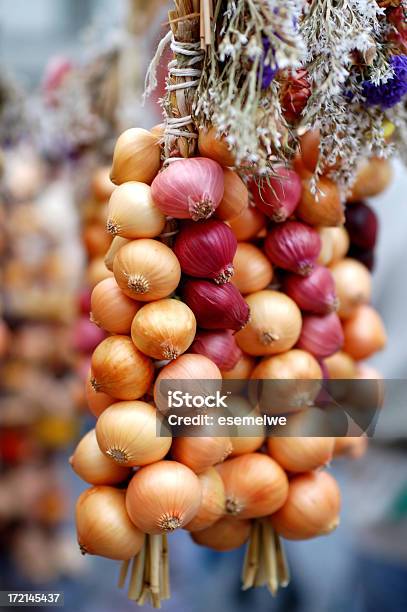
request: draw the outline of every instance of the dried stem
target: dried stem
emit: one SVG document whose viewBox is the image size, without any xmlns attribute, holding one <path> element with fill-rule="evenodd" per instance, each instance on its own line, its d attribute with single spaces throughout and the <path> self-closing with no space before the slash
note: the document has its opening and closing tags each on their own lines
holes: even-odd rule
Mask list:
<svg viewBox="0 0 407 612">
<path fill-rule="evenodd" d="M 120 568 L 120 572 L 118 582 L 118 588 L 124 588 L 130 562 L 128 559 L 127 561 L 123 561 Z"/>
</svg>

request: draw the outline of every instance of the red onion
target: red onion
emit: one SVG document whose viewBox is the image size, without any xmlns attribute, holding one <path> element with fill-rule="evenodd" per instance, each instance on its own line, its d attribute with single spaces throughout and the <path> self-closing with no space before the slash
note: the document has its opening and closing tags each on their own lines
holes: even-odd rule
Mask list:
<svg viewBox="0 0 407 612">
<path fill-rule="evenodd" d="M 282 222 L 292 215 L 300 200 L 301 196 L 302 185 L 301 180 L 297 173 L 284 167 L 280 167 L 276 169 L 277 177 L 272 177 L 264 179 L 260 187 L 254 182 L 251 189 L 257 207 L 275 222 Z"/>
<path fill-rule="evenodd" d="M 199 327 L 206 329 L 230 329 L 238 331 L 244 327 L 248 321 L 249 317 L 249 307 L 235 286 L 230 283 L 220 285 L 216 285 L 208 281 L 191 279 L 186 282 L 183 289 L 183 296 L 184 300 L 194 313 Z"/>
<path fill-rule="evenodd" d="M 371 207 L 363 202 L 356 202 L 346 207 L 346 219 L 345 226 L 348 232 L 352 244 L 364 250 L 370 250 L 374 248 L 376 243 L 378 230 L 378 220 L 376 214 Z"/>
<path fill-rule="evenodd" d="M 375 249 L 368 249 L 370 250 L 361 249 L 354 245 L 351 245 L 348 253 L 348 257 L 355 259 L 366 266 L 371 273 L 375 267 Z"/>
<path fill-rule="evenodd" d="M 307 351 L 319 359 L 326 358 L 341 349 L 344 341 L 343 333 L 339 317 L 335 312 L 324 316 L 308 315 L 304 316 L 301 334 L 296 347 Z"/>
<path fill-rule="evenodd" d="M 217 330 L 215 331 L 199 331 L 196 335 L 193 343 L 188 350 L 188 352 L 197 353 L 206 356 L 218 366 L 221 370 L 226 371 L 232 370 L 242 356 L 242 352 L 237 345 L 232 330 Z"/>
<path fill-rule="evenodd" d="M 335 292 L 335 283 L 331 273 L 325 266 L 316 265 L 310 275 L 305 277 L 294 274 L 288 274 L 283 282 L 283 291 L 296 302 L 300 309 L 311 312 L 315 314 L 325 314 L 337 310 L 337 300 Z"/>
<path fill-rule="evenodd" d="M 237 240 L 231 229 L 223 221 L 209 220 L 201 223 L 188 222 L 183 226 L 176 239 L 174 250 L 181 266 L 182 272 L 193 277 L 214 279 L 217 284 L 227 283 L 233 274 L 233 260 L 237 247 Z"/>
<path fill-rule="evenodd" d="M 86 353 L 92 352 L 101 341 L 106 337 L 106 333 L 89 320 L 89 317 L 85 316 L 81 316 L 75 323 L 72 333 L 72 345 L 75 350 Z"/>
<path fill-rule="evenodd" d="M 89 315 L 91 308 L 91 292 L 90 288 L 86 287 L 85 287 L 80 290 L 78 297 L 78 305 L 81 313 L 84 314 Z"/>
<path fill-rule="evenodd" d="M 191 219 L 197 221 L 209 218 L 221 202 L 224 191 L 224 177 L 222 167 L 213 160 L 201 157 L 189 158 L 170 163 L 167 168 L 156 176 L 151 186 L 151 193 L 155 203 L 160 210 L 168 216 L 180 219 Z"/>
<path fill-rule="evenodd" d="M 303 223 L 295 221 L 289 221 L 281 225 L 277 226 L 272 229 L 267 236 L 264 246 L 265 253 L 273 264 L 284 269 L 303 275 L 308 275 L 314 267 L 317 258 L 321 249 L 321 240 L 319 235 L 314 229 Z"/>
</svg>

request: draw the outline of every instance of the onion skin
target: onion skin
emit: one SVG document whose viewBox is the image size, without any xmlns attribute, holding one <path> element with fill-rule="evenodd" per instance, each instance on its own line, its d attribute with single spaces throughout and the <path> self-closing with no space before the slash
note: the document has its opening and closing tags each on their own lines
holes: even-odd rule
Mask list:
<svg viewBox="0 0 407 612">
<path fill-rule="evenodd" d="M 174 438 L 171 450 L 171 454 L 173 458 L 188 467 L 198 475 L 211 467 L 224 461 L 232 453 L 232 445 L 229 437 L 193 437 L 182 437 Z"/>
<path fill-rule="evenodd" d="M 238 216 L 228 220 L 228 223 L 236 237 L 238 241 L 247 241 L 256 237 L 261 230 L 265 227 L 266 221 L 266 216 L 254 206 L 247 206 Z"/>
<path fill-rule="evenodd" d="M 320 359 L 328 357 L 342 348 L 344 344 L 344 336 L 339 318 L 335 312 L 324 316 L 308 315 L 304 316 L 301 334 L 296 347 L 309 352 L 316 357 Z"/>
<path fill-rule="evenodd" d="M 370 206 L 363 202 L 358 202 L 346 208 L 346 227 L 352 246 L 355 246 L 365 251 L 373 249 L 376 245 L 378 234 L 378 221 L 376 213 Z"/>
<path fill-rule="evenodd" d="M 325 177 L 321 177 L 316 184 L 316 196 L 311 191 L 311 183 L 312 177 L 308 178 L 303 178 L 302 182 L 303 188 L 300 202 L 296 209 L 296 216 L 306 223 L 313 226 L 337 226 L 343 224 L 345 220 L 344 209 L 341 200 L 339 191 L 335 183 Z"/>
<path fill-rule="evenodd" d="M 128 514 L 133 523 L 143 532 L 151 534 L 159 534 L 171 531 L 183 527 L 191 521 L 198 512 L 201 501 L 201 486 L 198 477 L 187 467 L 175 461 L 161 461 L 141 468 L 133 477 L 127 490 L 126 499 L 126 506 Z"/>
<path fill-rule="evenodd" d="M 324 360 L 324 363 L 329 375 L 329 379 L 334 380 L 341 379 L 350 380 L 357 377 L 357 371 L 355 362 L 349 355 L 342 351 L 338 351 Z"/>
<path fill-rule="evenodd" d="M 223 370 L 221 371 L 223 379 L 230 380 L 245 380 L 249 378 L 255 366 L 255 361 L 254 357 L 246 354 L 242 354 L 242 356 L 231 370 Z"/>
<path fill-rule="evenodd" d="M 74 323 L 74 327 L 72 331 L 72 342 L 73 348 L 77 351 L 85 353 L 90 353 L 96 348 L 98 344 L 104 340 L 106 334 L 100 329 L 86 316 L 82 316 Z"/>
<path fill-rule="evenodd" d="M 116 402 L 114 398 L 104 393 L 95 391 L 91 382 L 92 376 L 90 371 L 86 381 L 85 394 L 86 400 L 90 411 L 97 419 L 100 415 L 107 407 Z"/>
<path fill-rule="evenodd" d="M 106 338 L 94 351 L 91 362 L 92 372 L 92 386 L 97 391 L 101 391 L 122 400 L 132 400 L 137 399 L 146 393 L 153 379 L 154 369 L 151 360 L 138 350 L 127 336 L 119 335 Z"/>
<path fill-rule="evenodd" d="M 98 283 L 106 278 L 113 276 L 112 272 L 107 268 L 102 257 L 98 257 L 93 259 L 89 264 L 86 273 L 86 280 L 90 288 L 93 289 Z"/>
<path fill-rule="evenodd" d="M 260 249 L 250 243 L 240 242 L 237 246 L 237 250 L 233 260 L 234 272 L 231 281 L 243 295 L 251 293 L 265 289 L 271 282 L 273 277 L 273 269 L 271 264 L 267 258 Z"/>
<path fill-rule="evenodd" d="M 208 130 L 200 130 L 198 140 L 198 148 L 201 155 L 214 160 L 223 166 L 234 166 L 234 157 L 233 152 L 229 147 L 224 137 L 218 137 L 216 130 L 217 129 L 213 127 Z"/>
<path fill-rule="evenodd" d="M 248 354 L 256 356 L 275 354 L 285 352 L 294 346 L 300 336 L 301 326 L 301 313 L 294 301 L 283 293 L 269 290 L 265 290 L 248 295 L 246 299 L 252 317 L 246 327 L 236 334 L 236 340 L 239 347 Z"/>
<path fill-rule="evenodd" d="M 162 423 L 161 416 L 154 407 L 143 401 L 130 401 L 128 402 L 119 402 L 112 405 L 101 414 L 96 425 L 96 435 L 99 446 L 102 452 L 122 466 L 132 467 L 146 465 L 163 459 L 171 447 L 171 436 L 168 431 L 168 436 L 157 436 L 157 430 Z"/>
<path fill-rule="evenodd" d="M 121 247 L 130 242 L 130 240 L 119 236 L 115 236 L 112 241 L 109 249 L 106 254 L 104 258 L 104 263 L 106 267 L 109 271 L 113 272 L 113 264 L 114 258 Z"/>
<path fill-rule="evenodd" d="M 350 195 L 348 195 L 348 201 L 353 202 L 375 196 L 381 193 L 387 188 L 391 181 L 393 173 L 391 166 L 388 160 L 374 157 L 365 162 L 360 168 L 355 182 Z"/>
<path fill-rule="evenodd" d="M 323 266 L 317 265 L 308 276 L 304 277 L 298 275 L 292 274 L 287 275 L 283 281 L 283 289 L 286 294 L 294 300 L 300 309 L 317 314 L 325 314 L 337 310 L 337 302 L 334 279 L 330 271 Z"/>
<path fill-rule="evenodd" d="M 110 197 L 115 187 L 115 186 L 110 179 L 110 167 L 106 166 L 102 166 L 95 170 L 92 177 L 91 186 L 91 190 L 94 197 L 100 202 L 105 203 Z"/>
<path fill-rule="evenodd" d="M 229 283 L 217 286 L 209 281 L 192 279 L 186 281 L 183 288 L 183 299 L 192 310 L 194 312 L 198 325 L 204 329 L 225 329 L 240 330 L 246 325 L 249 318 L 249 307 L 237 289 Z"/>
<path fill-rule="evenodd" d="M 312 270 L 321 249 L 321 240 L 317 232 L 312 228 L 302 223 L 295 221 L 289 221 L 281 225 L 274 227 L 268 234 L 264 246 L 265 253 L 272 263 L 279 267 L 292 272 L 303 275 L 309 274 Z"/>
<path fill-rule="evenodd" d="M 175 240 L 174 249 L 183 273 L 193 277 L 213 279 L 217 283 L 221 284 L 229 281 L 233 274 L 233 260 L 237 247 L 237 241 L 232 231 L 225 223 L 215 220 L 210 220 L 199 223 L 190 222 L 183 225 Z"/>
<path fill-rule="evenodd" d="M 339 525 L 340 493 L 336 480 L 326 472 L 321 471 L 298 475 L 291 479 L 289 488 L 288 497 L 282 508 L 271 517 L 271 523 L 278 533 L 287 540 L 302 540 L 328 534 Z"/>
<path fill-rule="evenodd" d="M 361 437 L 339 437 L 335 438 L 334 453 L 335 457 L 349 456 L 353 459 L 358 459 L 362 457 L 366 452 L 368 445 L 368 439 L 365 437 L 359 436 Z"/>
<path fill-rule="evenodd" d="M 209 218 L 219 205 L 224 193 L 224 181 L 222 167 L 216 162 L 210 159 L 202 157 L 195 157 L 173 162 L 157 175 L 151 186 L 153 199 L 158 207 L 165 215 L 180 219 L 190 219 L 197 221 Z"/>
<path fill-rule="evenodd" d="M 368 358 L 376 352 L 381 350 L 385 347 L 387 340 L 386 332 L 382 321 L 379 315 L 371 306 L 365 305 L 361 305 L 356 308 L 351 318 L 347 319 L 343 324 L 344 340 L 344 351 L 357 361 Z"/>
<path fill-rule="evenodd" d="M 324 437 L 283 437 L 277 436 L 267 438 L 267 447 L 269 455 L 282 467 L 287 471 L 295 473 L 298 472 L 307 472 L 321 467 L 326 465 L 332 460 L 334 447 L 334 438 Z"/>
<path fill-rule="evenodd" d="M 125 504 L 125 491 L 107 486 L 96 486 L 82 492 L 77 501 L 76 508 L 76 525 L 78 542 L 83 553 L 94 554 L 117 560 L 128 560 L 135 556 L 142 548 L 144 541 L 144 534 L 132 524 L 127 514 Z"/>
<path fill-rule="evenodd" d="M 99 223 L 93 222 L 85 226 L 82 233 L 82 241 L 86 252 L 90 258 L 103 256 L 109 248 L 111 243 L 111 237 L 106 232 L 105 228 Z"/>
<path fill-rule="evenodd" d="M 192 344 L 189 349 L 189 352 L 204 355 L 212 361 L 223 371 L 229 371 L 234 368 L 242 356 L 242 352 L 237 345 L 232 330 L 215 330 L 213 331 L 198 331 Z"/>
<path fill-rule="evenodd" d="M 194 518 L 185 527 L 186 530 L 194 532 L 208 528 L 220 519 L 224 515 L 225 503 L 225 494 L 223 482 L 220 476 L 215 468 L 211 467 L 202 472 L 198 477 L 201 485 L 201 503 L 198 511 Z"/>
<path fill-rule="evenodd" d="M 251 527 L 251 522 L 248 520 L 241 520 L 237 521 L 229 517 L 224 517 L 217 522 L 212 526 L 203 530 L 191 533 L 191 537 L 196 544 L 204 546 L 220 552 L 226 552 L 237 549 L 245 543 L 249 539 Z"/>
<path fill-rule="evenodd" d="M 265 455 L 257 453 L 250 453 L 233 458 L 226 461 L 216 467 L 222 478 L 225 487 L 226 501 L 226 513 L 241 519 L 262 517 L 273 513 L 283 505 L 287 497 L 288 489 L 288 481 L 284 472 L 277 463 Z"/>
<path fill-rule="evenodd" d="M 346 258 L 332 266 L 331 270 L 335 284 L 339 302 L 338 314 L 342 319 L 351 317 L 358 305 L 370 303 L 372 291 L 371 275 L 364 265 L 354 259 Z"/>
<path fill-rule="evenodd" d="M 350 244 L 349 236 L 344 226 L 340 226 L 336 227 L 322 227 L 317 229 L 320 236 L 322 244 L 321 250 L 317 260 L 318 264 L 326 266 L 333 265 L 345 257 L 348 252 Z"/>
<path fill-rule="evenodd" d="M 301 196 L 302 186 L 300 178 L 297 173 L 290 169 L 283 167 L 279 167 L 275 169 L 276 176 L 272 176 L 262 182 L 260 186 L 255 183 L 252 184 L 252 192 L 257 208 L 267 215 L 272 221 L 278 223 L 286 221 L 294 212 L 300 200 Z"/>
<path fill-rule="evenodd" d="M 81 440 L 78 444 L 70 460 L 71 467 L 78 476 L 88 483 L 94 485 L 113 485 L 123 482 L 130 474 L 130 469 L 119 465 L 102 453 L 98 445 L 96 438 L 95 429 L 88 432 Z"/>
<path fill-rule="evenodd" d="M 224 194 L 215 214 L 217 218 L 223 221 L 228 221 L 235 218 L 245 210 L 249 204 L 248 190 L 245 184 L 237 173 L 228 168 L 223 168 L 224 178 Z"/>
<path fill-rule="evenodd" d="M 108 332 L 115 334 L 129 334 L 133 319 L 140 307 L 140 304 L 123 294 L 114 278 L 110 277 L 102 281 L 95 286 L 92 292 L 91 299 L 91 321 Z"/>
<path fill-rule="evenodd" d="M 130 128 L 121 134 L 117 140 L 114 151 L 112 167 L 110 177 L 112 182 L 118 185 L 131 181 L 138 181 L 144 183 L 150 184 L 157 173 L 160 166 L 161 149 L 155 136 L 146 130 L 139 128 Z"/>
</svg>

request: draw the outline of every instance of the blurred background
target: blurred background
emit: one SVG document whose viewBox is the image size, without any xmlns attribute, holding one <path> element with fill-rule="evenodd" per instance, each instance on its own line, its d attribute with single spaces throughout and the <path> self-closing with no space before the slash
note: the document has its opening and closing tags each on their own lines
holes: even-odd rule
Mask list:
<svg viewBox="0 0 407 612">
<path fill-rule="evenodd" d="M 106 275 L 102 257 L 110 243 L 103 229 L 110 187 L 107 176 L 115 138 L 126 126 L 150 127 L 161 121 L 157 101 L 163 92 L 165 66 L 161 66 L 159 90 L 144 108 L 141 103 L 145 70 L 164 27 L 168 5 L 162 0 L 0 0 L 0 262 L 0 590 L 62 590 L 67 611 L 125 611 L 135 608 L 116 587 L 118 568 L 114 562 L 79 555 L 72 519 L 75 499 L 85 486 L 70 470 L 68 459 L 80 435 L 93 426 L 92 416 L 85 409 L 84 389 L 91 352 L 103 336 L 88 320 L 90 288 Z M 366 456 L 355 462 L 340 459 L 333 468 L 344 493 L 342 523 L 331 537 L 288 545 L 288 554 L 293 578 L 291 585 L 273 600 L 267 592 L 241 593 L 239 573 L 243 553 L 214 553 L 192 545 L 186 532 L 172 537 L 172 571 L 173 599 L 164 605 L 167 610 L 205 611 L 276 610 L 307 612 L 407 610 L 407 419 L 388 424 L 387 433 L 372 443 Z M 395 159 L 393 183 L 386 193 L 370 202 L 380 218 L 380 236 L 375 256 L 374 303 L 384 318 L 389 337 L 387 349 L 371 361 L 387 379 L 407 377 L 406 274 L 407 172 Z"/>
</svg>

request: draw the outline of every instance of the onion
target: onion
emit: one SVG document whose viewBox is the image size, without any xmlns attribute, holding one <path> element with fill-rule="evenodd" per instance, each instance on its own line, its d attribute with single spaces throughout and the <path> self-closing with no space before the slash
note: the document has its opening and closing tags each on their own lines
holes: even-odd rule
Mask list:
<svg viewBox="0 0 407 612">
<path fill-rule="evenodd" d="M 223 166 L 234 166 L 234 155 L 225 138 L 218 136 L 216 128 L 213 127 L 208 130 L 200 130 L 198 140 L 198 148 L 201 155 L 214 160 Z"/>
<path fill-rule="evenodd" d="M 223 379 L 228 380 L 238 380 L 243 381 L 249 378 L 252 371 L 255 366 L 255 359 L 251 356 L 246 354 L 242 354 L 242 355 L 234 367 L 230 370 L 222 370 L 222 375 Z"/>
<path fill-rule="evenodd" d="M 106 166 L 103 166 L 96 169 L 93 173 L 91 183 L 91 190 L 94 197 L 100 202 L 105 203 L 109 198 L 114 189 L 114 185 L 110 179 L 110 167 Z"/>
<path fill-rule="evenodd" d="M 342 259 L 348 252 L 350 243 L 348 234 L 346 230 L 342 225 L 338 227 L 322 227 L 317 230 L 321 239 L 322 246 L 317 260 L 318 264 L 324 265 L 326 266 L 331 265 Z"/>
<path fill-rule="evenodd" d="M 346 228 L 352 245 L 364 250 L 371 250 L 376 246 L 378 231 L 378 221 L 377 216 L 373 209 L 363 202 L 358 202 L 350 206 L 348 206 L 346 210 Z"/>
<path fill-rule="evenodd" d="M 164 299 L 144 305 L 137 313 L 133 321 L 131 328 L 132 339 L 136 347 L 145 354 L 158 360 L 175 359 L 187 350 L 195 337 L 196 325 L 195 317 L 191 309 L 183 302 L 173 299 Z"/>
<path fill-rule="evenodd" d="M 71 467 L 77 475 L 85 481 L 94 485 L 112 485 L 123 482 L 130 474 L 130 470 L 125 467 L 119 465 L 103 454 L 98 445 L 96 438 L 95 430 L 91 429 L 81 440 L 77 446 L 70 460 Z"/>
<path fill-rule="evenodd" d="M 192 436 L 188 437 L 182 437 L 174 438 L 171 450 L 171 454 L 174 459 L 187 466 L 198 474 L 203 472 L 210 467 L 220 463 L 226 459 L 232 451 L 231 440 L 227 437 L 203 437 Z"/>
<path fill-rule="evenodd" d="M 201 501 L 201 486 L 198 477 L 187 467 L 175 461 L 161 461 L 140 469 L 133 477 L 127 490 L 126 499 L 126 508 L 132 522 L 145 533 L 154 534 L 160 534 L 164 532 L 173 531 L 184 526 L 190 522 L 198 512 Z"/>
<path fill-rule="evenodd" d="M 123 294 L 114 278 L 106 278 L 95 286 L 92 292 L 91 301 L 91 320 L 100 327 L 111 333 L 120 334 L 130 334 L 131 324 L 135 315 L 140 308 L 140 304 Z"/>
<path fill-rule="evenodd" d="M 139 128 L 130 128 L 121 134 L 116 142 L 113 157 L 113 163 L 110 177 L 113 183 L 120 185 L 129 181 L 137 181 L 150 184 L 159 170 L 161 153 L 160 147 L 155 136 L 146 130 Z"/>
<path fill-rule="evenodd" d="M 374 157 L 363 163 L 359 169 L 355 183 L 353 185 L 351 193 L 348 197 L 348 201 L 353 202 L 378 195 L 386 189 L 390 183 L 392 178 L 392 169 L 388 160 Z"/>
<path fill-rule="evenodd" d="M 343 455 L 349 456 L 353 459 L 357 459 L 363 456 L 367 449 L 368 443 L 368 439 L 363 436 L 358 437 L 339 437 L 335 438 L 334 452 L 334 456 L 336 457 L 345 456 Z"/>
<path fill-rule="evenodd" d="M 334 530 L 339 525 L 340 493 L 336 481 L 327 472 L 319 471 L 296 476 L 290 480 L 288 497 L 282 508 L 271 517 L 272 525 L 281 536 L 290 540 L 308 539 L 314 537 L 327 534 Z"/>
<path fill-rule="evenodd" d="M 166 215 L 180 219 L 192 219 L 196 221 L 206 219 L 211 216 L 219 205 L 224 193 L 224 182 L 222 168 L 216 161 L 202 157 L 184 159 L 172 163 L 155 177 L 151 187 L 153 199 L 160 210 Z"/>
<path fill-rule="evenodd" d="M 159 235 L 162 231 L 165 225 L 165 217 L 160 210 L 156 207 L 151 194 L 151 188 L 147 185 L 141 182 L 131 181 L 116 187 L 109 201 L 107 226 L 107 231 L 115 236 L 118 235 L 122 237 L 130 239 L 143 238 L 153 238 Z"/>
<path fill-rule="evenodd" d="M 166 297 L 174 291 L 180 280 L 181 273 L 180 266 L 176 257 L 171 249 L 158 241 L 149 239 L 139 239 L 124 245 L 115 256 L 113 267 L 114 275 L 119 286 L 128 297 L 142 301 L 151 301 Z"/>
<path fill-rule="evenodd" d="M 303 186 L 302 194 L 300 202 L 296 209 L 296 216 L 305 222 L 313 226 L 336 226 L 344 223 L 344 211 L 339 190 L 335 183 L 325 177 L 321 177 L 316 184 L 316 191 L 314 195 L 311 189 L 312 176 L 308 178 L 304 178 L 302 182 Z"/>
<path fill-rule="evenodd" d="M 78 541 L 82 553 L 94 554 L 117 560 L 128 560 L 136 555 L 142 548 L 144 541 L 144 534 L 132 524 L 127 514 L 125 504 L 125 491 L 107 486 L 96 486 L 86 490 L 79 496 L 76 506 L 76 525 Z"/>
<path fill-rule="evenodd" d="M 237 173 L 228 168 L 223 168 L 224 178 L 224 195 L 216 211 L 216 217 L 224 221 L 228 221 L 235 218 L 245 210 L 248 206 L 248 190 L 245 184 Z"/>
<path fill-rule="evenodd" d="M 236 237 L 238 241 L 246 241 L 255 238 L 259 232 L 263 229 L 266 223 L 266 218 L 264 214 L 254 206 L 248 206 L 237 216 L 228 220 L 228 223 Z"/>
<path fill-rule="evenodd" d="M 106 338 L 94 351 L 91 362 L 92 372 L 92 385 L 95 391 L 101 391 L 122 400 L 137 399 L 146 393 L 153 379 L 154 371 L 151 360 L 140 352 L 138 350 L 128 336 L 119 335 Z"/>
<path fill-rule="evenodd" d="M 245 352 L 252 355 L 269 355 L 283 352 L 289 350 L 297 341 L 300 335 L 301 327 L 301 314 L 295 303 L 286 295 L 277 291 L 265 290 L 248 295 L 246 300 L 250 309 L 251 317 L 247 326 L 236 334 L 236 340 L 240 348 Z"/>
<path fill-rule="evenodd" d="M 97 441 L 102 452 L 119 464 L 130 467 L 146 465 L 162 459 L 167 453 L 171 446 L 171 436 L 168 430 L 164 430 L 166 435 L 157 436 L 157 430 L 162 431 L 163 425 L 161 416 L 154 407 L 143 401 L 130 401 L 128 402 L 119 402 L 110 406 L 100 416 L 96 425 L 96 433 Z"/>
<path fill-rule="evenodd" d="M 334 438 L 330 437 L 282 437 L 276 436 L 267 439 L 267 446 L 269 455 L 282 467 L 289 472 L 307 472 L 328 464 L 332 460 L 334 445 Z"/>
<path fill-rule="evenodd" d="M 304 349 L 316 357 L 321 359 L 329 356 L 341 349 L 344 342 L 343 332 L 339 318 L 336 313 L 331 313 L 324 316 L 306 315 L 303 318 L 302 330 L 297 344 L 298 348 Z"/>
<path fill-rule="evenodd" d="M 288 491 L 288 481 L 284 472 L 278 464 L 266 455 L 255 453 L 250 453 L 227 460 L 216 468 L 220 474 L 225 485 L 226 503 L 225 508 L 227 514 L 243 519 L 266 516 L 278 510 L 285 502 Z"/>
<path fill-rule="evenodd" d="M 237 246 L 236 254 L 233 260 L 234 274 L 231 281 L 239 290 L 243 294 L 252 293 L 266 288 L 271 283 L 273 276 L 273 270 L 272 266 L 267 258 L 260 249 L 250 243 L 240 242 Z"/>
<path fill-rule="evenodd" d="M 374 270 L 376 264 L 375 249 L 367 250 L 362 249 L 354 245 L 351 245 L 348 254 L 349 257 L 360 262 L 371 272 Z"/>
<path fill-rule="evenodd" d="M 241 329 L 246 325 L 249 318 L 249 309 L 247 304 L 235 286 L 229 283 L 218 286 L 208 281 L 202 280 L 187 280 L 184 285 L 183 290 L 183 299 L 194 312 L 198 326 L 207 329 L 228 329 L 237 330 Z"/>
<path fill-rule="evenodd" d="M 358 360 L 367 359 L 376 352 L 383 349 L 387 342 L 387 338 L 383 323 L 379 315 L 371 306 L 366 305 L 362 305 L 355 308 L 352 316 L 344 322 L 343 326 L 344 340 L 344 351 L 350 355 L 353 359 Z"/>
<path fill-rule="evenodd" d="M 263 445 L 265 438 L 265 433 L 263 425 L 236 425 L 233 429 L 234 435 L 229 437 L 232 444 L 232 450 L 231 457 L 255 452 Z M 228 399 L 228 412 L 235 417 L 242 417 L 252 415 L 259 416 L 248 401 L 245 398 L 234 395 Z"/>
<path fill-rule="evenodd" d="M 92 385 L 92 375 L 90 370 L 86 382 L 85 394 L 87 403 L 90 411 L 95 417 L 99 417 L 99 416 L 105 409 L 116 401 L 114 398 L 104 393 L 95 391 Z"/>
<path fill-rule="evenodd" d="M 86 252 L 90 258 L 104 256 L 105 252 L 110 248 L 111 238 L 106 232 L 104 227 L 99 223 L 88 223 L 83 230 L 81 239 Z"/>
<path fill-rule="evenodd" d="M 112 241 L 110 247 L 105 256 L 104 261 L 105 265 L 108 270 L 113 271 L 113 262 L 116 255 L 120 248 L 131 241 L 120 236 L 115 236 Z"/>
<path fill-rule="evenodd" d="M 274 169 L 276 176 L 271 176 L 261 181 L 260 185 L 254 182 L 252 185 L 252 192 L 257 207 L 273 221 L 279 223 L 287 220 L 294 212 L 300 200 L 302 187 L 300 178 L 297 173 L 290 169 L 283 167 L 278 167 Z"/>
<path fill-rule="evenodd" d="M 72 344 L 74 349 L 81 352 L 88 353 L 94 350 L 97 345 L 105 338 L 105 333 L 89 320 L 89 317 L 83 315 L 74 323 L 74 327 L 72 331 Z"/>
<path fill-rule="evenodd" d="M 331 270 L 335 284 L 337 294 L 339 301 L 339 306 L 338 313 L 341 318 L 347 318 L 352 315 L 358 305 L 367 303 L 371 300 L 372 290 L 371 275 L 364 265 L 351 258 L 347 258 L 331 266 Z"/>
<path fill-rule="evenodd" d="M 198 331 L 192 344 L 189 349 L 189 352 L 204 355 L 212 361 L 223 371 L 230 371 L 235 367 L 242 355 L 241 351 L 237 345 L 232 330 L 215 330 L 213 331 Z"/>
<path fill-rule="evenodd" d="M 209 220 L 201 223 L 188 223 L 183 226 L 177 236 L 174 247 L 174 251 L 179 261 L 183 273 L 196 277 L 213 279 L 217 284 L 227 283 L 233 274 L 233 259 L 236 253 L 237 241 L 232 231 L 225 223 L 215 220 Z"/>
<path fill-rule="evenodd" d="M 97 257 L 99 258 L 95 258 L 89 263 L 86 274 L 86 280 L 88 284 L 91 289 L 97 285 L 98 283 L 106 278 L 114 276 L 110 270 L 108 270 L 102 257 Z"/>
<path fill-rule="evenodd" d="M 222 479 L 215 468 L 210 467 L 198 476 L 201 487 L 201 502 L 197 513 L 193 519 L 185 527 L 186 530 L 195 532 L 205 529 L 211 526 L 223 516 L 225 508 L 225 493 Z"/>
<path fill-rule="evenodd" d="M 354 379 L 356 376 L 356 365 L 353 359 L 349 355 L 342 351 L 338 351 L 330 356 L 324 360 L 325 367 L 326 367 L 328 372 L 330 380 L 341 379 Z"/>
<path fill-rule="evenodd" d="M 289 221 L 281 225 L 274 227 L 267 236 L 264 246 L 265 253 L 272 263 L 284 269 L 303 275 L 309 274 L 312 270 L 321 248 L 321 241 L 319 235 L 315 230 L 304 224 L 296 221 Z"/>
<path fill-rule="evenodd" d="M 301 159 L 306 169 L 310 172 L 314 172 L 316 168 L 318 161 L 320 153 L 319 147 L 320 145 L 320 135 L 319 130 L 315 129 L 313 130 L 309 130 L 303 134 L 300 138 Z"/>
<path fill-rule="evenodd" d="M 233 550 L 240 547 L 249 539 L 251 527 L 251 522 L 248 520 L 242 520 L 236 521 L 234 518 L 224 517 L 213 525 L 203 530 L 191 533 L 191 537 L 195 543 L 215 550 L 221 552 L 225 552 Z"/>
<path fill-rule="evenodd" d="M 335 284 L 334 279 L 330 271 L 323 266 L 317 265 L 313 270 L 309 276 L 303 277 L 298 275 L 292 274 L 286 276 L 283 282 L 283 289 L 286 294 L 294 300 L 300 309 L 311 312 L 315 314 L 326 314 L 336 310 L 338 305 L 335 290 Z"/>
</svg>

